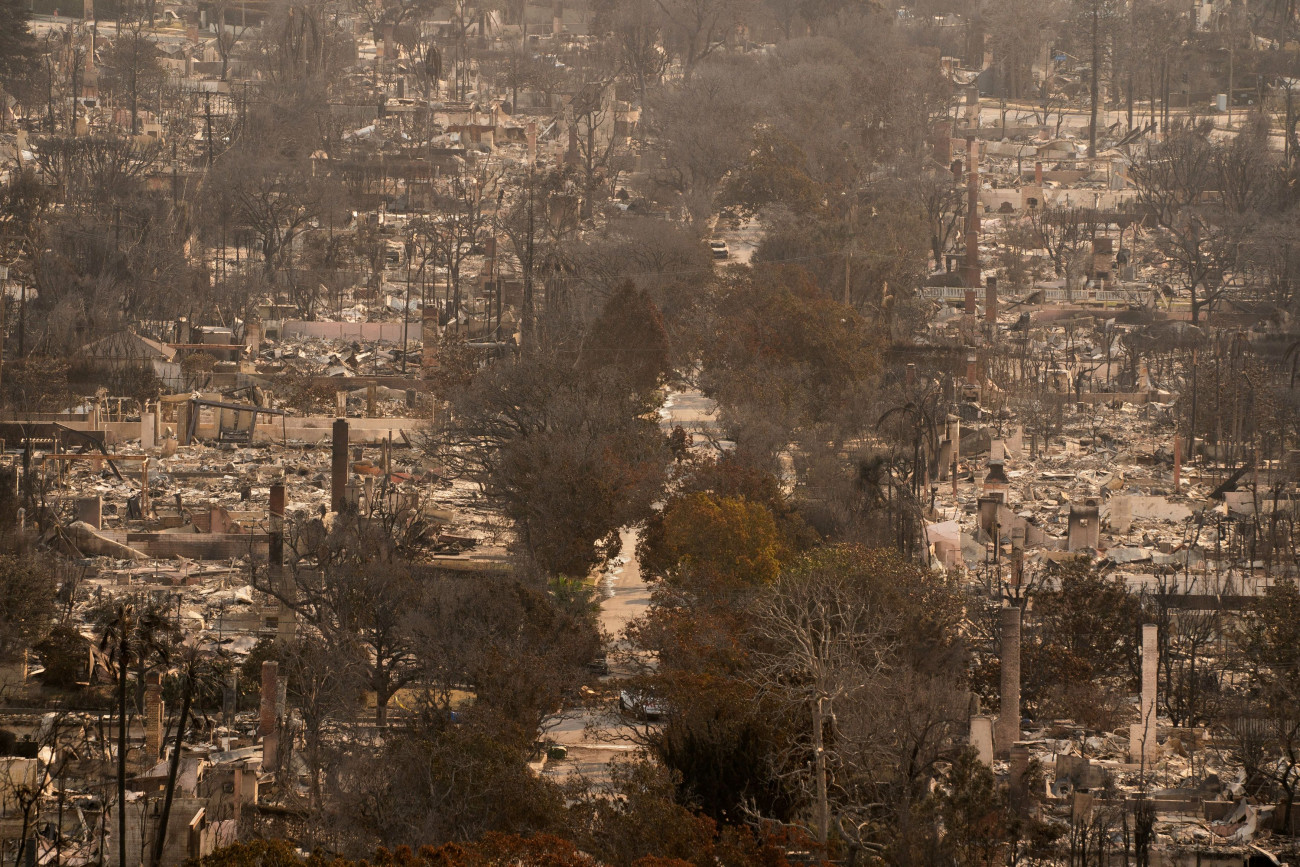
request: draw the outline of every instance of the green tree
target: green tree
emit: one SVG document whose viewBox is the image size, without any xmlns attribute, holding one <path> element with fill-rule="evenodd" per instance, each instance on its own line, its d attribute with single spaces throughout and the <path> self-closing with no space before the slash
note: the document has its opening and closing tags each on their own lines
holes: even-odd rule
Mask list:
<svg viewBox="0 0 1300 867">
<path fill-rule="evenodd" d="M 20 658 L 24 652 L 45 639 L 53 625 L 56 582 L 50 561 L 29 553 L 0 554 L 0 662 L 11 662 Z"/>
<path fill-rule="evenodd" d="M 0 85 L 9 87 L 14 79 L 26 74 L 37 55 L 37 44 L 28 27 L 30 14 L 27 4 L 21 0 L 0 0 Z"/>
<path fill-rule="evenodd" d="M 126 864 L 127 829 L 126 789 L 128 706 L 128 673 L 133 665 L 142 669 L 138 682 L 142 699 L 143 669 L 150 660 L 157 661 L 165 656 L 169 648 L 162 638 L 170 633 L 165 616 L 155 607 L 147 606 L 137 610 L 136 606 L 126 601 L 111 603 L 100 611 L 97 619 L 101 648 L 112 661 L 117 689 L 118 735 L 116 763 L 117 769 L 117 815 L 118 858 L 120 864 Z"/>
<path fill-rule="evenodd" d="M 769 206 L 778 204 L 796 214 L 807 215 L 821 208 L 824 202 L 825 190 L 807 174 L 807 157 L 797 144 L 774 132 L 760 131 L 755 137 L 754 147 L 745 163 L 729 176 L 720 193 L 720 204 L 737 206 L 753 214 Z"/>
<path fill-rule="evenodd" d="M 1295 799 L 1300 788 L 1300 718 L 1295 710 L 1300 704 L 1300 589 L 1293 578 L 1277 578 L 1246 614 L 1232 638 L 1250 678 L 1248 687 L 1235 706 L 1227 709 L 1226 718 L 1247 773 L 1247 784 L 1256 794 L 1267 795 L 1270 787 L 1283 798 L 1282 828 L 1289 828 Z"/>
<path fill-rule="evenodd" d="M 453 400 L 454 413 L 426 439 L 426 448 L 438 455 L 451 473 L 479 482 L 515 524 L 522 549 L 550 574 L 584 578 L 594 565 L 617 550 L 619 528 L 643 519 L 662 490 L 668 458 L 666 442 L 643 397 L 632 392 L 621 378 L 578 369 L 559 358 L 539 356 L 528 364 L 499 364 L 482 371 Z"/>
<path fill-rule="evenodd" d="M 998 853 L 1005 845 L 1009 836 L 1006 791 L 997 785 L 991 769 L 980 761 L 974 749 L 960 750 L 954 759 L 935 797 L 935 809 L 942 823 L 945 848 L 955 867 L 977 867 L 999 863 Z"/>
<path fill-rule="evenodd" d="M 705 596 L 731 593 L 740 588 L 760 587 L 775 580 L 788 553 L 781 534 L 770 511 L 762 504 L 750 502 L 742 497 L 727 497 L 706 493 L 693 493 L 671 499 L 656 522 L 656 532 L 642 549 L 646 565 L 671 581 L 689 586 Z"/>
<path fill-rule="evenodd" d="M 127 96 L 131 123 L 130 133 L 137 136 L 142 131 L 139 120 L 140 106 L 153 104 L 152 96 L 161 86 L 166 76 L 160 61 L 161 52 L 152 35 L 145 31 L 143 18 L 120 24 L 116 36 L 105 53 L 104 62 L 113 88 Z"/>
<path fill-rule="evenodd" d="M 600 314 L 592 324 L 581 354 L 581 366 L 594 370 L 608 369 L 615 371 L 641 393 L 649 393 L 669 371 L 669 340 L 660 311 L 644 290 L 638 290 L 631 281 L 624 281 L 606 301 Z"/>
<path fill-rule="evenodd" d="M 774 454 L 788 445 L 792 437 L 807 435 L 838 442 L 861 424 L 865 393 L 876 370 L 877 337 L 868 323 L 858 312 L 829 298 L 798 268 L 769 267 L 728 273 L 712 304 L 711 315 L 703 318 L 701 338 L 701 389 L 719 402 L 723 423 L 733 430 L 738 444 L 760 454 Z"/>
<path fill-rule="evenodd" d="M 1137 669 L 1137 637 L 1142 623 L 1138 598 L 1127 591 L 1121 579 L 1106 578 L 1083 557 L 1063 562 L 1048 580 L 1055 587 L 1035 593 L 1030 625 L 1022 645 L 1023 701 L 1034 713 L 1067 716 L 1102 727 L 1110 727 L 1121 722 L 1113 717 L 1129 690 Z"/>
</svg>

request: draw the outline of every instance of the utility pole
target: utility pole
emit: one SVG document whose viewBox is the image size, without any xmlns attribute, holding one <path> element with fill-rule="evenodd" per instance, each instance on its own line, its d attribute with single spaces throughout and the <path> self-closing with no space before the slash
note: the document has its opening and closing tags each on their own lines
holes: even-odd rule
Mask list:
<svg viewBox="0 0 1300 867">
<path fill-rule="evenodd" d="M 414 243 L 412 239 L 408 238 L 405 249 L 406 259 L 406 287 L 405 302 L 403 314 L 403 341 L 402 374 L 406 376 L 407 368 L 409 313 L 409 309 L 411 298 L 411 259 L 414 249 Z"/>
<path fill-rule="evenodd" d="M 0 383 L 3 383 L 4 350 L 6 341 L 7 331 L 6 315 L 8 295 L 7 291 L 8 273 L 8 266 L 0 265 Z"/>
<path fill-rule="evenodd" d="M 851 278 L 853 247 L 855 240 L 855 226 L 856 204 L 850 197 L 847 214 L 846 232 L 845 267 L 843 294 L 843 304 L 847 307 L 852 305 L 851 288 Z"/>
<path fill-rule="evenodd" d="M 1092 62 L 1090 77 L 1090 111 L 1088 157 L 1096 158 L 1096 149 L 1099 91 L 1099 69 L 1101 57 L 1101 49 L 1099 41 L 1099 20 L 1101 0 L 1092 0 L 1091 22 Z"/>
<path fill-rule="evenodd" d="M 19 316 L 19 331 L 18 354 L 20 358 L 25 358 L 26 354 L 25 347 L 25 312 L 27 293 L 27 283 L 24 279 L 21 284 L 21 296 Z"/>
<path fill-rule="evenodd" d="M 72 72 L 71 88 L 72 92 L 72 112 L 70 133 L 74 138 L 77 133 L 77 120 L 79 97 L 78 76 L 80 71 L 83 54 L 80 49 L 75 49 L 72 53 L 72 61 L 73 65 Z"/>
<path fill-rule="evenodd" d="M 530 164 L 528 178 L 528 196 L 527 227 L 523 283 L 523 309 L 521 333 L 521 354 L 532 349 L 534 322 L 533 276 L 534 256 L 534 166 Z"/>
<path fill-rule="evenodd" d="M 212 117 L 210 99 L 212 93 L 205 91 L 205 114 L 207 149 L 207 164 L 209 168 L 212 166 L 214 157 L 213 150 Z"/>
</svg>

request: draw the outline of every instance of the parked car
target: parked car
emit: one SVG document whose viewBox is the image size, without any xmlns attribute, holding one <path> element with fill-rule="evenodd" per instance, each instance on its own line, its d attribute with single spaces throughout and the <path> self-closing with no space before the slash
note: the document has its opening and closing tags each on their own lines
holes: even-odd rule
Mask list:
<svg viewBox="0 0 1300 867">
<path fill-rule="evenodd" d="M 586 665 L 588 671 L 599 676 L 604 676 L 609 674 L 610 668 L 608 662 L 607 653 L 601 652 L 590 660 Z"/>
<path fill-rule="evenodd" d="M 653 722 L 661 720 L 666 715 L 666 711 L 662 704 L 650 693 L 636 690 L 622 690 L 619 697 L 619 705 L 620 711 L 641 720 Z"/>
<path fill-rule="evenodd" d="M 724 240 L 716 239 L 708 241 L 708 245 L 714 258 L 724 260 L 729 258 L 729 249 L 727 244 Z"/>
</svg>

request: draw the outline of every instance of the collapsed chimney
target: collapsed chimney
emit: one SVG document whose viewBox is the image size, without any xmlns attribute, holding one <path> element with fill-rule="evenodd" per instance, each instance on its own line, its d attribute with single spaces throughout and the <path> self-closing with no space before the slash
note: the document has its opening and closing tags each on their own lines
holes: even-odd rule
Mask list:
<svg viewBox="0 0 1300 867">
<path fill-rule="evenodd" d="M 76 503 L 77 520 L 87 524 L 96 529 L 102 529 L 102 509 L 103 503 L 102 496 L 97 495 L 92 497 L 77 498 Z"/>
<path fill-rule="evenodd" d="M 150 765 L 160 758 L 162 751 L 164 703 L 162 699 L 160 673 L 156 671 L 146 673 L 146 682 L 144 698 L 145 722 L 145 762 Z"/>
<path fill-rule="evenodd" d="M 349 429 L 348 422 L 344 419 L 338 419 L 333 423 L 332 443 L 331 509 L 336 513 L 343 513 L 346 509 L 346 488 L 348 480 L 348 449 Z"/>
<path fill-rule="evenodd" d="M 1021 641 L 1021 610 L 1017 605 L 1012 604 L 1001 610 L 1001 673 L 1000 692 L 1001 710 L 995 726 L 995 739 L 998 755 L 1009 755 L 1013 746 L 1020 738 L 1020 663 Z"/>
<path fill-rule="evenodd" d="M 970 717 L 970 746 L 975 750 L 978 760 L 987 767 L 992 767 L 994 758 L 992 720 L 989 716 L 976 714 Z"/>
<path fill-rule="evenodd" d="M 1009 480 L 1005 472 L 1004 461 L 1000 459 L 990 459 L 987 474 L 984 481 L 984 490 L 986 494 L 998 494 L 1000 500 L 1005 499 L 1005 495 L 1009 488 Z"/>
<path fill-rule="evenodd" d="M 1068 522 L 1067 551 L 1097 548 L 1099 541 L 1099 504 L 1097 498 L 1088 498 L 1081 504 L 1071 504 Z"/>
<path fill-rule="evenodd" d="M 981 530 L 990 534 L 996 544 L 996 536 L 1000 535 L 997 518 L 998 510 L 1003 501 L 1001 495 L 995 494 L 987 494 L 978 498 L 977 503 L 978 524 Z"/>
<path fill-rule="evenodd" d="M 265 660 L 262 666 L 262 674 L 259 727 L 263 745 L 263 770 L 270 770 L 278 767 L 278 723 L 276 711 L 277 698 L 279 690 L 278 677 L 278 662 L 271 660 Z"/>
</svg>

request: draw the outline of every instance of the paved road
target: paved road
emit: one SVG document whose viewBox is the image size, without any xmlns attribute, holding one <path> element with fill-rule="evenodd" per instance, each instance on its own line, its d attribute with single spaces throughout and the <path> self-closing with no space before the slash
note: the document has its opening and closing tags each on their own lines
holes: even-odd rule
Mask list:
<svg viewBox="0 0 1300 867">
<path fill-rule="evenodd" d="M 669 393 L 660 412 L 661 425 L 666 433 L 679 425 L 691 433 L 714 429 L 716 423 L 717 407 L 715 402 L 694 390 Z"/>
<path fill-rule="evenodd" d="M 592 696 L 591 707 L 574 708 L 548 721 L 545 738 L 566 747 L 568 754 L 564 761 L 549 761 L 542 773 L 556 780 L 579 774 L 593 780 L 607 779 L 609 762 L 634 752 L 635 746 L 626 739 L 629 732 L 619 717 L 602 710 L 598 697 Z M 618 662 L 622 634 L 628 622 L 644 613 L 650 604 L 650 589 L 642 577 L 636 555 L 639 534 L 635 528 L 625 528 L 621 534 L 621 552 L 614 564 L 592 577 L 601 600 L 600 626 L 610 638 L 617 652 L 611 654 L 611 673 L 601 680 L 612 687 L 614 680 L 631 672 Z M 661 424 L 666 431 L 679 424 L 690 432 L 711 427 L 716 414 L 716 405 L 696 391 L 670 393 L 661 412 Z"/>
<path fill-rule="evenodd" d="M 549 761 L 542 773 L 559 781 L 577 773 L 594 781 L 607 780 L 609 762 L 635 751 L 635 746 L 626 740 L 627 731 L 619 718 L 600 707 L 600 700 L 592 695 L 593 708 L 573 708 L 550 721 L 545 738 L 565 747 L 569 753 L 564 761 Z M 621 532 L 622 550 L 616 562 L 594 578 L 601 602 L 600 622 L 602 630 L 612 639 L 616 648 L 621 642 L 620 636 L 629 621 L 645 612 L 650 603 L 650 589 L 641 576 L 635 553 L 638 536 L 637 530 L 628 528 Z M 617 653 L 612 653 L 610 675 L 600 679 L 611 686 L 618 677 L 630 673 L 619 666 Z"/>
</svg>

